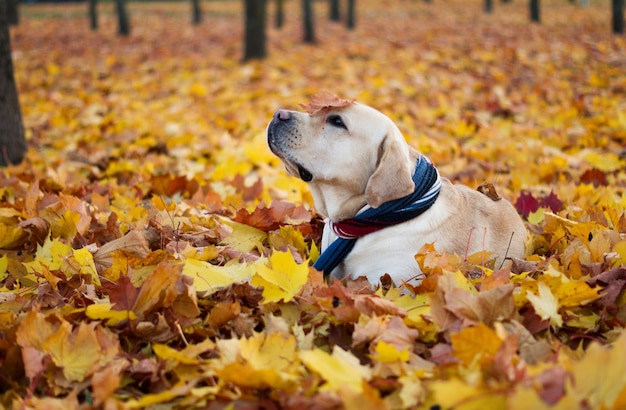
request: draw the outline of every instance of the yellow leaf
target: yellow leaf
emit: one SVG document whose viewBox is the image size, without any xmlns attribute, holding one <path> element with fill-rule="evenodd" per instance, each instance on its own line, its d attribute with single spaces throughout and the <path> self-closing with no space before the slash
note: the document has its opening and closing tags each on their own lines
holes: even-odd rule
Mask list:
<svg viewBox="0 0 626 410">
<path fill-rule="evenodd" d="M 202 84 L 198 82 L 194 82 L 189 88 L 189 93 L 197 97 L 206 97 L 208 93 L 208 91 L 206 87 Z"/>
<path fill-rule="evenodd" d="M 11 248 L 17 246 L 21 243 L 23 238 L 25 237 L 25 233 L 19 225 L 7 225 L 0 222 L 0 249 L 5 248 Z"/>
<path fill-rule="evenodd" d="M 180 275 L 180 266 L 172 264 L 165 259 L 152 272 L 141 286 L 132 310 L 140 317 L 149 312 L 156 306 L 170 307 L 178 295 L 175 285 Z"/>
<path fill-rule="evenodd" d="M 191 357 L 187 355 L 164 344 L 154 343 L 152 346 L 153 351 L 157 356 L 163 360 L 173 360 L 176 362 L 184 364 L 198 364 L 199 362 L 195 357 Z"/>
<path fill-rule="evenodd" d="M 256 228 L 236 222 L 224 219 L 223 222 L 233 229 L 232 233 L 223 239 L 222 243 L 239 252 L 249 252 L 256 249 L 262 249 L 263 245 L 262 244 L 268 234 Z"/>
<path fill-rule="evenodd" d="M 363 391 L 363 380 L 368 381 L 372 376 L 370 368 L 360 364 L 358 359 L 353 355 L 337 346 L 334 346 L 332 355 L 316 348 L 313 350 L 300 352 L 300 358 L 308 368 L 318 374 L 326 381 L 326 385 L 322 386 L 320 390 L 340 390 L 346 387 L 358 392 Z"/>
<path fill-rule="evenodd" d="M 587 153 L 584 157 L 585 161 L 596 168 L 602 171 L 607 172 L 611 172 L 619 170 L 622 170 L 626 168 L 626 161 L 621 160 L 616 154 L 606 151 L 601 152 L 593 151 Z"/>
<path fill-rule="evenodd" d="M 488 390 L 481 386 L 475 386 L 464 382 L 457 378 L 452 378 L 448 380 L 438 380 L 428 384 L 428 389 L 433 392 L 435 402 L 443 409 L 466 410 L 474 409 L 478 410 L 491 409 L 498 409 L 505 408 L 505 397 L 500 394 L 488 395 Z"/>
<path fill-rule="evenodd" d="M 8 275 L 8 270 L 7 272 L 8 266 L 8 257 L 9 256 L 5 255 L 1 257 L 0 258 L 0 281 L 3 281 Z"/>
<path fill-rule="evenodd" d="M 544 221 L 545 217 L 545 209 L 540 207 L 537 211 L 533 212 L 531 212 L 528 216 L 528 222 L 533 225 L 538 225 L 542 223 Z"/>
<path fill-rule="evenodd" d="M 297 383 L 300 373 L 296 350 L 296 341 L 293 336 L 277 333 L 271 333 L 267 335 L 260 333 L 246 339 L 242 339 L 239 343 L 239 360 L 228 364 L 218 371 L 219 377 L 239 385 L 255 388 L 267 388 L 284 389 Z"/>
<path fill-rule="evenodd" d="M 575 382 L 575 388 L 571 391 L 578 396 L 580 400 L 586 401 L 591 409 L 612 408 L 618 398 L 626 387 L 626 380 L 623 366 L 626 361 L 626 332 L 622 332 L 618 339 L 610 346 L 603 346 L 597 343 L 592 343 L 587 350 L 585 356 L 573 366 L 572 372 Z"/>
<path fill-rule="evenodd" d="M 132 399 L 125 403 L 125 407 L 132 409 L 143 409 L 151 407 L 157 407 L 156 405 L 168 402 L 178 397 L 187 395 L 193 386 L 193 383 L 188 383 L 185 381 L 181 381 L 180 383 L 170 388 L 159 393 L 149 394 L 144 395 L 138 400 Z"/>
<path fill-rule="evenodd" d="M 101 284 L 95 265 L 92 253 L 85 247 L 73 250 L 73 254 L 74 258 L 80 266 L 80 273 L 88 275 L 92 277 L 92 283 L 97 286 L 101 286 Z"/>
<path fill-rule="evenodd" d="M 375 348 L 376 355 L 372 355 L 371 358 L 383 363 L 403 362 L 407 362 L 410 356 L 408 348 L 405 348 L 400 351 L 396 346 L 387 343 L 381 340 L 378 343 Z"/>
<path fill-rule="evenodd" d="M 121 310 L 111 310 L 113 305 L 109 303 L 101 303 L 99 304 L 94 304 L 87 306 L 85 313 L 90 319 L 99 320 L 106 320 L 107 326 L 114 326 L 124 321 L 137 319 L 137 315 L 133 311 Z"/>
<path fill-rule="evenodd" d="M 539 282 L 538 287 L 538 295 L 529 292 L 525 295 L 533 307 L 538 316 L 545 320 L 550 320 L 551 325 L 557 327 L 562 326 L 563 320 L 561 316 L 558 312 L 559 306 L 559 302 L 550 289 L 544 282 Z"/>
<path fill-rule="evenodd" d="M 600 297 L 599 293 L 600 287 L 592 288 L 585 282 L 581 281 L 571 281 L 563 282 L 553 291 L 558 301 L 559 306 L 564 307 L 568 307 L 584 305 Z"/>
<path fill-rule="evenodd" d="M 64 243 L 58 239 L 52 239 L 48 237 L 42 246 L 38 246 L 34 261 L 24 263 L 28 271 L 32 273 L 41 270 L 41 265 L 45 266 L 50 270 L 60 270 L 62 267 L 67 266 L 67 259 L 72 253 L 72 247 Z"/>
<path fill-rule="evenodd" d="M 32 310 L 24 315 L 20 322 L 19 327 L 16 333 L 18 346 L 27 347 L 32 347 L 41 351 L 43 350 L 43 343 L 56 332 L 59 326 L 58 324 L 54 324 L 47 320 L 44 314 L 43 314 L 38 311 Z"/>
<path fill-rule="evenodd" d="M 483 323 L 479 323 L 475 326 L 466 328 L 457 333 L 450 334 L 453 350 L 453 355 L 460 360 L 463 365 L 468 366 L 474 363 L 481 363 L 485 361 L 493 360 L 504 340 L 499 337 L 495 331 Z"/>
<path fill-rule="evenodd" d="M 234 263 L 223 266 L 217 266 L 209 263 L 194 259 L 186 259 L 184 265 L 182 274 L 193 278 L 196 291 L 201 292 L 214 292 L 231 284 L 241 282 L 247 280 L 255 273 L 255 269 L 253 265 L 242 263 Z"/>
<path fill-rule="evenodd" d="M 69 322 L 63 321 L 55 333 L 45 340 L 43 344 L 43 350 L 50 354 L 53 361 L 58 367 L 62 368 L 64 376 L 70 381 L 74 381 L 81 382 L 89 375 L 101 358 L 101 350 L 94 330 L 96 323 L 88 324 L 84 322 L 80 323 L 76 331 L 72 332 L 72 327 Z"/>
<path fill-rule="evenodd" d="M 256 275 L 252 277 L 251 283 L 256 286 L 263 286 L 263 295 L 265 303 L 276 302 L 283 300 L 287 302 L 291 301 L 293 298 L 308 280 L 309 267 L 308 262 L 297 264 L 289 251 L 284 252 L 276 251 L 269 258 L 270 267 L 258 263 Z"/>
</svg>

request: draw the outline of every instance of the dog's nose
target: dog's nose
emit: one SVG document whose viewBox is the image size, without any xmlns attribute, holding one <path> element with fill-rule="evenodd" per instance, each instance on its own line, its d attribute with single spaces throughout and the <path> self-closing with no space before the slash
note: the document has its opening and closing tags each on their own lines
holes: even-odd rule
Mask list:
<svg viewBox="0 0 626 410">
<path fill-rule="evenodd" d="M 278 109 L 274 114 L 274 119 L 280 121 L 287 121 L 291 119 L 291 115 L 289 111 L 282 109 Z"/>
</svg>

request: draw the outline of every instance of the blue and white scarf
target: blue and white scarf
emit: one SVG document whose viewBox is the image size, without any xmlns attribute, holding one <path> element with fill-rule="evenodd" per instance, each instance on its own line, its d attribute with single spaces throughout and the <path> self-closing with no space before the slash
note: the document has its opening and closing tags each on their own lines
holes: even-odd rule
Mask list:
<svg viewBox="0 0 626 410">
<path fill-rule="evenodd" d="M 330 226 L 338 237 L 322 253 L 313 266 L 324 273 L 324 277 L 328 278 L 333 269 L 343 261 L 353 248 L 358 238 L 373 232 L 413 219 L 428 210 L 438 197 L 441 187 L 441 181 L 438 171 L 426 157 L 420 155 L 412 178 L 415 184 L 414 192 L 402 198 L 386 202 L 377 208 L 365 207 L 353 218 L 335 222 L 330 222 Z"/>
</svg>

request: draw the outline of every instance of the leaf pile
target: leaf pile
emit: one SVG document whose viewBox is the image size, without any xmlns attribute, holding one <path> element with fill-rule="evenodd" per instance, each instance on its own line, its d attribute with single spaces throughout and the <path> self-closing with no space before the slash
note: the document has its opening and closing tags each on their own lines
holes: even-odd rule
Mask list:
<svg viewBox="0 0 626 410">
<path fill-rule="evenodd" d="M 270 28 L 270 59 L 241 65 L 241 2 L 207 2 L 203 26 L 189 27 L 187 3 L 130 3 L 134 33 L 127 39 L 116 38 L 111 4 L 101 4 L 101 32 L 89 33 L 83 5 L 23 5 L 20 26 L 12 30 L 15 69 L 30 150 L 24 163 L 0 172 L 0 408 L 222 408 L 235 401 L 234 408 L 512 408 L 625 408 L 626 286 L 626 40 L 610 36 L 605 3 L 581 8 L 564 1 L 543 2 L 543 25 L 528 24 L 525 3 L 498 4 L 493 15 L 483 15 L 481 1 L 418 2 L 359 2 L 359 25 L 353 33 L 324 20 L 323 3 L 317 2 L 319 45 L 300 45 L 299 2 L 287 2 L 287 25 L 280 32 Z M 467 185 L 491 184 L 525 216 L 531 234 L 528 257 L 503 268 L 490 263 L 488 254 L 444 255 L 427 245 L 415 255 L 426 277 L 417 288 L 384 286 L 373 291 L 365 280 L 328 283 L 308 264 L 318 256 L 321 222 L 304 183 L 288 176 L 266 147 L 264 127 L 277 107 L 295 107 L 322 89 L 378 108 L 396 120 L 410 143 L 430 157 L 444 175 Z"/>
</svg>

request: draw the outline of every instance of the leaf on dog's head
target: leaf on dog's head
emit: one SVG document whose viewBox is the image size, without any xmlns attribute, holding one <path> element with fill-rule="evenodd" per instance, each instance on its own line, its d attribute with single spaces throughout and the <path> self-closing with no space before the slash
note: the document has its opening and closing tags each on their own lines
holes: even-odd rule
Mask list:
<svg viewBox="0 0 626 410">
<path fill-rule="evenodd" d="M 310 104 L 301 104 L 301 106 L 305 111 L 311 115 L 313 115 L 321 111 L 326 110 L 333 108 L 339 108 L 348 106 L 356 102 L 352 100 L 341 99 L 334 94 L 324 90 L 314 95 L 311 99 Z"/>
</svg>

